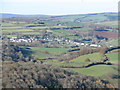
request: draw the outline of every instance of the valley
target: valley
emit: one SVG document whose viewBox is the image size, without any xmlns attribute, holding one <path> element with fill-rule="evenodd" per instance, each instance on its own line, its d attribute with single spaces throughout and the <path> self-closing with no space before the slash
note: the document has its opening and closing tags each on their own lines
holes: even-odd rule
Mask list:
<svg viewBox="0 0 120 90">
<path fill-rule="evenodd" d="M 28 63 L 33 67 L 32 70 L 33 72 L 35 67 L 38 72 L 39 72 L 49 73 L 56 72 L 52 71 L 54 67 L 60 69 L 61 74 L 60 75 L 64 75 L 66 77 L 73 78 L 65 75 L 73 72 L 74 79 L 76 77 L 80 75 L 81 73 L 84 77 L 84 75 L 89 78 L 93 77 L 101 80 L 105 80 L 104 81 L 101 85 L 101 81 L 98 82 L 102 88 L 103 87 L 105 83 L 106 87 L 111 87 L 118 88 L 118 80 L 120 76 L 118 75 L 119 67 L 118 69 L 119 64 L 119 60 L 120 48 L 119 41 L 120 37 L 118 23 L 118 19 L 117 17 L 118 13 L 97 13 L 93 14 L 89 14 L 71 15 L 51 16 L 47 15 L 39 16 L 24 16 L 14 17 L 16 16 L 10 17 L 5 17 L 2 19 L 0 19 L 2 23 L 1 22 L 2 30 L 2 34 L 0 37 L 3 43 L 3 51 L 2 56 L 3 65 L 5 68 L 5 70 L 3 68 L 3 75 L 6 75 L 4 71 L 9 71 L 9 69 L 6 65 L 8 64 L 11 70 L 13 69 L 12 64 L 14 65 L 14 69 L 12 72 L 20 73 L 19 69 L 23 68 L 24 69 L 26 68 L 24 64 L 29 67 L 28 68 L 26 74 L 30 72 L 30 67 Z M 36 85 L 36 87 L 54 87 L 53 84 L 47 85 L 44 83 L 39 83 L 43 86 Z M 66 87 L 71 86 L 64 86 L 58 79 L 57 84 L 59 81 L 60 85 L 56 85 L 56 87 Z M 46 71 L 44 72 L 43 68 L 39 66 L 40 65 L 45 68 L 50 70 L 50 72 Z M 60 78 L 58 73 L 56 70 L 59 80 L 62 76 Z M 51 80 L 57 80 L 56 76 L 55 79 L 52 78 Z M 71 87 L 77 86 L 77 84 L 76 84 Z M 8 85 L 4 85 L 5 88 Z M 42 71 L 40 72 L 39 67 Z M 68 72 L 66 73 L 62 74 L 64 73 L 62 72 Z M 38 78 L 36 77 L 34 76 L 34 78 Z M 95 87 L 99 87 L 99 84 L 98 86 Z M 11 72 L 10 75 L 12 75 Z M 42 78 L 39 79 L 42 80 Z M 47 80 L 46 77 L 45 80 Z M 6 81 L 3 82 L 6 83 Z M 107 82 L 108 85 L 106 85 Z M 47 78 L 46 74 L 45 75 Z"/>
</svg>

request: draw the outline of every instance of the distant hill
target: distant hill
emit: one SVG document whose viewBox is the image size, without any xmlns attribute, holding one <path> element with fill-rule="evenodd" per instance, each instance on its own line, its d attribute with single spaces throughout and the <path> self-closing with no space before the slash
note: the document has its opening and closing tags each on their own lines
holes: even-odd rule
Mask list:
<svg viewBox="0 0 120 90">
<path fill-rule="evenodd" d="M 116 12 L 106 12 L 102 13 L 92 13 L 88 14 L 90 13 L 86 14 L 80 14 L 68 15 L 54 16 L 52 17 L 55 18 L 66 18 L 72 20 L 72 19 L 76 22 L 96 22 L 107 21 L 114 20 L 118 20 L 118 13 Z"/>
<path fill-rule="evenodd" d="M 106 12 L 102 13 L 95 13 L 81 14 L 66 15 L 52 16 L 51 17 L 51 18 L 56 20 L 57 21 L 63 22 L 67 22 L 67 26 L 69 23 L 69 25 L 73 25 L 74 22 L 74 24 L 85 23 L 83 22 L 88 23 L 88 22 L 91 23 L 89 22 L 95 23 L 99 22 L 112 21 L 117 21 L 118 19 L 118 13 L 114 12 L 116 13 L 112 12 Z"/>
<path fill-rule="evenodd" d="M 44 16 L 49 16 L 47 15 L 38 14 L 34 15 L 27 15 L 15 14 L 4 13 L 0 13 L 0 15 L 3 17 L 0 17 L 1 18 L 5 18 L 18 17 L 31 17 Z"/>
<path fill-rule="evenodd" d="M 29 17 L 34 17 L 32 18 L 37 17 L 46 17 L 54 19 L 61 21 L 61 20 L 65 22 L 78 22 L 76 23 L 83 22 L 96 22 L 111 21 L 118 20 L 118 13 L 116 12 L 106 12 L 102 13 L 95 13 L 81 14 L 77 14 L 63 15 L 56 15 L 58 16 L 52 15 L 44 15 L 40 14 L 32 15 L 26 15 L 14 14 L 4 13 L 0 13 L 2 16 L 3 17 L 0 17 L 1 18 L 7 18 L 16 17 L 14 18 L 18 17 L 16 18 L 20 17 L 24 17 L 22 18 L 26 17 L 24 18 Z"/>
</svg>

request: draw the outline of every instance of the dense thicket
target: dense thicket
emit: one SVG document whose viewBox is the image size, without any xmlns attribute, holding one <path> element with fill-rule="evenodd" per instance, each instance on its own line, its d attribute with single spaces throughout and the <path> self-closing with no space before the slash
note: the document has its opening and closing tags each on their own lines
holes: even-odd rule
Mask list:
<svg viewBox="0 0 120 90">
<path fill-rule="evenodd" d="M 30 62 L 12 62 L 4 62 L 3 65 L 3 87 L 6 88 L 45 88 L 43 87 L 50 88 L 99 88 L 112 87 L 112 86 L 108 84 L 104 81 L 102 81 L 93 77 L 81 75 L 82 74 L 75 73 L 68 71 L 55 67 L 49 65 L 45 65 L 40 63 L 35 63 L 30 61 Z"/>
<path fill-rule="evenodd" d="M 2 60 L 5 61 L 16 61 L 14 62 L 23 61 L 29 61 L 30 59 L 30 57 L 26 57 L 24 54 L 24 51 L 21 49 L 23 48 L 21 48 L 15 44 L 14 44 L 10 42 L 3 42 L 2 47 Z"/>
</svg>

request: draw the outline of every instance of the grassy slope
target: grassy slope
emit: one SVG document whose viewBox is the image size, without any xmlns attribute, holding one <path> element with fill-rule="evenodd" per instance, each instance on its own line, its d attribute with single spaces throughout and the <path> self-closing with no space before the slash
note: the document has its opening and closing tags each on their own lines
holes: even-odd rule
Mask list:
<svg viewBox="0 0 120 90">
<path fill-rule="evenodd" d="M 3 30 L 3 33 L 9 32 L 11 33 L 14 32 L 12 33 L 17 32 L 23 32 L 32 31 L 34 30 L 24 29 L 15 29 L 11 30 Z"/>
<path fill-rule="evenodd" d="M 108 44 L 116 46 L 118 46 L 118 44 L 120 40 L 120 38 L 116 38 L 118 39 L 115 39 L 108 41 Z"/>
<path fill-rule="evenodd" d="M 97 24 L 109 26 L 116 27 L 118 27 L 118 21 L 105 21 L 107 22 L 103 22 L 97 23 Z"/>
<path fill-rule="evenodd" d="M 108 80 L 110 83 L 117 84 L 117 79 L 113 79 L 109 76 L 113 74 L 114 74 L 118 75 L 118 71 L 117 70 L 118 66 L 116 65 L 94 65 L 96 66 L 92 66 L 88 68 L 65 68 L 68 70 L 80 73 L 85 75 L 98 77 L 104 79 Z M 64 61 L 65 62 L 57 62 L 59 61 L 50 62 L 46 63 L 49 64 L 60 66 L 81 66 L 89 64 L 91 62 L 86 62 L 85 59 L 88 58 L 92 61 L 98 61 L 102 59 L 103 58 L 101 54 L 99 53 L 94 53 L 92 54 L 84 55 L 74 59 L 68 62 Z M 118 53 L 113 53 L 111 52 L 107 54 L 108 58 L 109 58 L 111 63 L 117 64 L 119 59 L 118 60 L 119 56 L 118 58 Z M 117 50 L 112 50 L 115 51 Z"/>
<path fill-rule="evenodd" d="M 117 70 L 113 70 L 115 69 L 113 67 L 117 68 L 117 66 L 113 66 L 103 65 L 95 65 L 97 66 L 88 67 L 90 68 L 76 69 L 71 69 L 69 70 L 73 70 L 73 71 L 81 73 L 87 75 L 94 76 L 99 77 L 97 76 L 101 77 L 106 75 L 107 74 L 112 73 L 116 74 L 115 73 L 117 74 Z"/>
<path fill-rule="evenodd" d="M 114 51 L 116 51 L 120 50 L 120 49 L 116 49 L 118 50 L 114 50 L 107 54 L 108 57 L 112 63 L 117 64 L 118 64 L 119 59 L 120 57 L 120 53 L 116 53 L 118 52 L 114 53 Z"/>
<path fill-rule="evenodd" d="M 69 49 L 63 48 L 49 48 L 35 47 L 29 47 L 32 52 L 33 52 L 33 56 L 35 56 L 35 58 L 51 58 L 62 53 L 68 52 L 66 51 Z"/>
<path fill-rule="evenodd" d="M 60 66 L 83 66 L 95 61 L 98 61 L 102 59 L 102 55 L 99 53 L 92 53 L 94 54 L 89 54 L 78 57 L 69 61 L 70 62 L 65 61 L 59 62 L 53 62 L 48 64 L 58 65 L 57 63 L 59 63 L 59 67 Z M 91 61 L 92 62 L 86 62 L 85 60 L 89 58 Z"/>
</svg>

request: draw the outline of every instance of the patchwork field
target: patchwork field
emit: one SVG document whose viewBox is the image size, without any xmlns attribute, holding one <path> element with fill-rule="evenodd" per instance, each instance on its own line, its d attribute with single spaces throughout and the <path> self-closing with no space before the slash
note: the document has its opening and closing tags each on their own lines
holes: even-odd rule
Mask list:
<svg viewBox="0 0 120 90">
<path fill-rule="evenodd" d="M 111 26 L 117 28 L 118 26 L 118 21 L 108 21 L 99 23 L 96 24 L 102 25 Z"/>
<path fill-rule="evenodd" d="M 45 63 L 47 64 L 51 64 L 57 66 L 65 66 L 65 67 L 67 66 L 72 67 L 70 68 L 64 68 L 64 69 L 80 73 L 85 75 L 98 77 L 102 79 L 106 80 L 111 83 L 113 84 L 117 84 L 118 81 L 116 80 L 118 79 L 112 78 L 112 75 L 118 75 L 118 62 L 120 57 L 119 56 L 120 53 L 118 53 L 119 49 L 118 50 L 114 50 L 109 53 L 106 54 L 109 59 L 109 63 L 110 62 L 114 65 L 94 65 L 90 67 L 86 68 L 72 68 L 73 67 L 79 67 L 87 65 L 92 63 L 93 62 L 97 62 L 102 60 L 103 58 L 103 56 L 99 53 L 95 53 L 81 56 L 74 59 L 68 61 L 64 61 L 60 62 L 56 60 L 55 61 L 51 61 L 51 62 L 49 61 Z M 90 61 L 85 61 L 89 58 Z"/>
<path fill-rule="evenodd" d="M 113 39 L 117 39 L 118 37 L 118 33 L 113 32 L 109 31 L 94 31 L 94 32 L 96 35 L 108 38 Z"/>
<path fill-rule="evenodd" d="M 32 53 L 32 57 L 33 56 L 38 59 L 50 58 L 54 58 L 58 55 L 63 54 L 61 53 L 66 53 L 68 49 L 64 48 L 51 48 L 37 47 L 27 47 L 30 48 L 26 50 L 33 52 Z"/>
<path fill-rule="evenodd" d="M 119 78 L 118 71 L 120 49 L 113 50 L 109 52 L 104 51 L 119 46 L 119 37 L 117 27 L 117 14 L 109 13 L 101 13 L 97 14 L 75 15 L 56 16 L 36 17 L 27 17 L 7 18 L 3 20 L 2 27 L 3 37 L 0 38 L 4 40 L 3 41 L 8 43 L 9 40 L 10 45 L 13 49 L 10 48 L 5 45 L 3 47 L 5 48 L 4 59 L 5 60 L 11 60 L 12 62 L 12 59 L 18 63 L 25 61 L 26 62 L 30 61 L 33 63 L 40 63 L 45 65 L 58 67 L 64 70 L 66 70 L 79 73 L 85 75 L 89 76 L 93 76 L 104 80 L 114 85 L 117 85 L 117 79 Z M 11 54 L 11 52 L 16 54 Z M 59 70 L 57 71 L 55 72 L 59 72 Z"/>
</svg>

